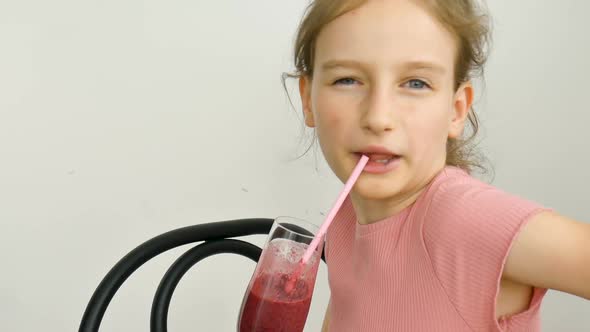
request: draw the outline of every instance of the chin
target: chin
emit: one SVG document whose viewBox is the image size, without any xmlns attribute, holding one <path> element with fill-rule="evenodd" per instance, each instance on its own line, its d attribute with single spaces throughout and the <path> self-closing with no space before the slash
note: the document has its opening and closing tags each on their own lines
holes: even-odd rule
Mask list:
<svg viewBox="0 0 590 332">
<path fill-rule="evenodd" d="M 399 195 L 402 191 L 403 184 L 399 181 L 395 181 L 394 179 L 389 179 L 380 177 L 376 177 L 370 174 L 363 174 L 354 186 L 354 193 L 363 199 L 377 201 L 389 199 Z"/>
</svg>

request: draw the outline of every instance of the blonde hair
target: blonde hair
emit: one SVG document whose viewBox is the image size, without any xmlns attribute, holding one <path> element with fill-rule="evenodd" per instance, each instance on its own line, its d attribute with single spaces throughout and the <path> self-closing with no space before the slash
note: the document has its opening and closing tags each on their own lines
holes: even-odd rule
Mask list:
<svg viewBox="0 0 590 332">
<path fill-rule="evenodd" d="M 415 0 L 421 5 L 455 36 L 458 46 L 454 77 L 456 90 L 462 84 L 477 76 L 483 76 L 484 65 L 487 59 L 487 52 L 490 40 L 489 18 L 484 9 L 474 0 Z M 295 74 L 283 74 L 283 84 L 287 78 L 313 77 L 314 61 L 317 37 L 325 26 L 340 16 L 363 5 L 368 0 L 313 0 L 307 8 L 297 31 L 294 49 L 294 56 Z M 476 168 L 485 172 L 486 168 L 483 164 L 483 157 L 476 149 L 475 138 L 479 130 L 479 120 L 473 108 L 469 111 L 468 120 L 472 134 L 456 139 L 448 139 L 447 144 L 447 151 L 446 164 L 459 167 L 469 172 Z"/>
</svg>

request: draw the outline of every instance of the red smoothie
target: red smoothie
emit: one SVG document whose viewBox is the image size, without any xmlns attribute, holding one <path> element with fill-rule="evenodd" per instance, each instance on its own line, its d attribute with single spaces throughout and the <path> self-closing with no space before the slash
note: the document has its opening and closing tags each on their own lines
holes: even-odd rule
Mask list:
<svg viewBox="0 0 590 332">
<path fill-rule="evenodd" d="M 312 280 L 305 280 L 299 279 L 295 284 L 293 289 L 287 292 L 285 287 L 290 276 L 287 274 L 275 274 L 263 273 L 254 280 L 251 290 L 245 302 L 240 319 L 239 328 L 239 332 L 302 332 L 306 321 L 312 296 L 313 289 Z"/>
</svg>

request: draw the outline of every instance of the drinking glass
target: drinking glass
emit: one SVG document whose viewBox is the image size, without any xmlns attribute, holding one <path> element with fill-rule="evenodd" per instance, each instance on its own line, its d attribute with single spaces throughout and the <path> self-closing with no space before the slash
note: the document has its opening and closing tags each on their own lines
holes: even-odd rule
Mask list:
<svg viewBox="0 0 590 332">
<path fill-rule="evenodd" d="M 308 314 L 322 252 L 324 239 L 322 239 L 309 260 L 302 266 L 301 259 L 318 230 L 316 226 L 304 220 L 291 217 L 279 217 L 275 219 L 264 246 L 261 255 L 244 296 L 237 326 L 238 332 L 255 332 L 270 331 L 299 332 L 303 331 Z"/>
</svg>

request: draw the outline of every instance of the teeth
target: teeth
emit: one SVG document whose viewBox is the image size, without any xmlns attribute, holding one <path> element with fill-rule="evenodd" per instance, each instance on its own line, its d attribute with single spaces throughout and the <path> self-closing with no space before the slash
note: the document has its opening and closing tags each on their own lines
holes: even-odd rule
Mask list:
<svg viewBox="0 0 590 332">
<path fill-rule="evenodd" d="M 389 162 L 391 159 L 387 159 L 383 160 L 374 160 L 377 162 L 385 164 Z"/>
</svg>

